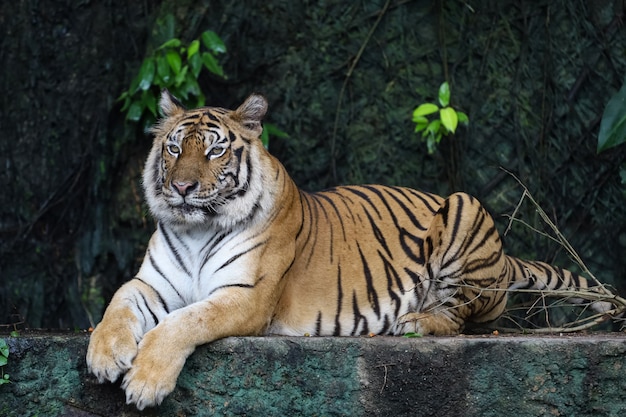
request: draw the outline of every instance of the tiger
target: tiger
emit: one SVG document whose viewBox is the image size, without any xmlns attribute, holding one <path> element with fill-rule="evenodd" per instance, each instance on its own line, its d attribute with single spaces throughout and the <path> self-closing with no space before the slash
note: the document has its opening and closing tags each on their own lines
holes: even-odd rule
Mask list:
<svg viewBox="0 0 626 417">
<path fill-rule="evenodd" d="M 85 362 L 100 383 L 121 378 L 127 402 L 141 409 L 158 405 L 173 390 L 185 362 L 197 346 L 227 337 L 260 335 L 319 336 L 401 335 L 411 332 L 427 335 L 455 335 L 463 331 L 465 324 L 494 321 L 504 312 L 508 288 L 571 289 L 592 287 L 590 282 L 575 273 L 541 262 L 525 261 L 505 254 L 493 219 L 477 199 L 461 191 L 445 197 L 404 187 L 376 185 L 339 186 L 318 192 L 306 192 L 298 188 L 278 159 L 271 155 L 260 140 L 268 104 L 263 95 L 253 93 L 235 110 L 213 107 L 187 109 L 165 89 L 158 102 L 162 117 L 151 130 L 154 140 L 142 174 L 145 198 L 156 225 L 137 275 L 118 289 L 91 335 Z M 593 308 L 604 313 L 613 307 L 610 302 L 596 302 Z"/>
</svg>

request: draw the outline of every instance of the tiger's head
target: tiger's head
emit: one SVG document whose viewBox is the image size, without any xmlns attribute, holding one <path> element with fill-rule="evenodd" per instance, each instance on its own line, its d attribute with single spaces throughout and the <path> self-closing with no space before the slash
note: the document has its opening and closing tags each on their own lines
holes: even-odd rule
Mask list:
<svg viewBox="0 0 626 417">
<path fill-rule="evenodd" d="M 268 155 L 259 138 L 262 132 L 261 121 L 267 110 L 267 102 L 263 96 L 254 94 L 247 98 L 244 103 L 235 110 L 209 107 L 187 110 L 165 89 L 160 98 L 160 108 L 163 118 L 150 130 L 154 137 L 154 141 L 144 169 L 143 182 L 147 201 L 153 215 L 158 221 L 185 228 L 204 225 L 228 228 L 253 216 L 255 211 L 262 205 L 263 185 L 263 155 Z"/>
</svg>

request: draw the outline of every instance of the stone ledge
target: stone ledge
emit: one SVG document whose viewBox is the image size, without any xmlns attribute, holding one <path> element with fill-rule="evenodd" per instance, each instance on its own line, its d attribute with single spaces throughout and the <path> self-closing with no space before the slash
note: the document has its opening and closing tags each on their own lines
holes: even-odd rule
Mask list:
<svg viewBox="0 0 626 417">
<path fill-rule="evenodd" d="M 84 359 L 88 341 L 87 334 L 24 336 L 17 338 L 0 335 L 8 340 L 11 351 L 6 371 L 13 383 L 0 386 L 0 416 L 192 416 L 210 415 L 297 416 L 381 415 L 392 416 L 538 416 L 542 415 L 579 416 L 626 416 L 626 334 L 551 337 L 511 336 L 423 338 L 409 339 L 398 337 L 350 338 L 310 338 L 302 337 L 228 338 L 200 348 L 189 359 L 174 391 L 160 407 L 140 412 L 124 403 L 124 395 L 118 384 L 100 384 L 87 372 Z"/>
</svg>

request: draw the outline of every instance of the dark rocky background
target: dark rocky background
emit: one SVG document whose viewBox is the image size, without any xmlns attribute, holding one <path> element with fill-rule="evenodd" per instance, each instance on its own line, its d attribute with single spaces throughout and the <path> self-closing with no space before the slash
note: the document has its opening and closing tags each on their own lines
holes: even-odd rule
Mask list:
<svg viewBox="0 0 626 417">
<path fill-rule="evenodd" d="M 413 0 L 371 1 L 158 1 L 142 2 L 110 1 L 26 0 L 2 3 L 0 7 L 0 128 L 0 184 L 0 324 L 40 327 L 86 327 L 97 321 L 114 290 L 136 272 L 153 226 L 141 199 L 140 172 L 151 141 L 138 126 L 127 125 L 115 99 L 129 85 L 151 45 L 157 19 L 170 13 L 176 17 L 176 34 L 187 42 L 209 28 L 220 34 L 229 51 L 221 58 L 228 80 L 203 75 L 200 81 L 209 105 L 236 106 L 252 91 L 261 92 L 271 101 L 268 120 L 289 134 L 289 138 L 272 138 L 269 149 L 282 160 L 302 188 L 314 190 L 341 183 L 376 182 L 409 186 L 443 194 L 461 190 L 474 194 L 490 209 L 503 232 L 524 190 L 501 167 L 517 174 L 599 279 L 626 293 L 626 186 L 619 180 L 626 153 L 623 146 L 596 155 L 597 132 L 604 107 L 621 86 L 626 69 L 626 32 L 623 27 L 625 5 L 622 0 L 450 1 Z M 453 105 L 469 114 L 470 124 L 451 139 L 445 137 L 437 153 L 430 156 L 414 131 L 410 113 L 418 104 L 435 99 L 438 86 L 446 79 L 451 83 Z M 545 260 L 578 269 L 559 246 L 529 229 L 515 226 L 504 239 L 509 254 Z M 535 208 L 524 203 L 518 215 L 529 224 L 543 229 Z"/>
</svg>

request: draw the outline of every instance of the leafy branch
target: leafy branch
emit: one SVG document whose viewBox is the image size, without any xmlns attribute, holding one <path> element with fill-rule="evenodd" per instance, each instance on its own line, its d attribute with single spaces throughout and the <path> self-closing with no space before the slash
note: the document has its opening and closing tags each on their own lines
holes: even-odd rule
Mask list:
<svg viewBox="0 0 626 417">
<path fill-rule="evenodd" d="M 208 30 L 186 45 L 179 38 L 171 38 L 163 43 L 144 59 L 138 73 L 131 83 L 128 89 L 119 96 L 118 100 L 124 102 L 121 111 L 126 113 L 126 119 L 133 122 L 139 122 L 144 116 L 148 119 L 146 124 L 152 124 L 157 117 L 158 99 L 160 90 L 166 88 L 185 104 L 197 107 L 205 105 L 205 97 L 201 90 L 198 81 L 201 71 L 205 69 L 221 78 L 226 78 L 223 69 L 217 60 L 217 56 L 226 52 L 226 47 L 224 43 L 215 32 Z"/>
<path fill-rule="evenodd" d="M 469 123 L 468 116 L 464 113 L 456 110 L 450 106 L 450 98 L 451 94 L 448 82 L 443 82 L 439 88 L 438 97 L 439 105 L 432 103 L 424 103 L 420 105 L 414 110 L 412 120 L 416 124 L 415 131 L 417 133 L 422 132 L 422 139 L 426 141 L 429 154 L 434 153 L 443 136 L 453 135 L 459 123 L 466 125 Z M 438 117 L 431 120 L 425 117 L 438 113 Z"/>
</svg>

